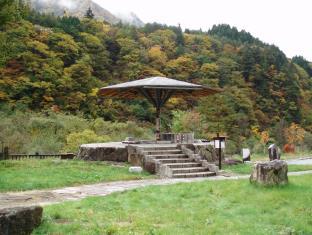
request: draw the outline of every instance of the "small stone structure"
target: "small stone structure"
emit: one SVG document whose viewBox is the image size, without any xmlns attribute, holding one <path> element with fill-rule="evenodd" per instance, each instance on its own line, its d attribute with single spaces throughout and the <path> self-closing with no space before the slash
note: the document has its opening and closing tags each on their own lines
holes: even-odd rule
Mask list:
<svg viewBox="0 0 312 235">
<path fill-rule="evenodd" d="M 250 161 L 251 153 L 249 148 L 243 148 L 242 151 L 242 156 L 243 162 L 248 161 Z"/>
<path fill-rule="evenodd" d="M 128 151 L 127 149 L 128 145 L 120 142 L 113 142 L 109 143 L 103 143 L 85 144 L 81 145 L 77 156 L 78 159 L 94 161 L 108 161 L 127 162 L 128 160 Z"/>
<path fill-rule="evenodd" d="M 0 210 L 0 235 L 26 235 L 31 234 L 34 228 L 38 227 L 41 224 L 43 208 L 39 206 L 33 206 L 31 207 L 19 207 L 7 209 L 4 209 Z"/>
<path fill-rule="evenodd" d="M 194 133 L 161 133 L 160 136 L 160 140 L 163 141 L 170 141 L 172 143 L 189 144 L 194 143 Z"/>
<path fill-rule="evenodd" d="M 270 161 L 277 159 L 279 160 L 280 158 L 280 149 L 275 144 L 271 144 L 268 148 L 269 157 Z"/>
<path fill-rule="evenodd" d="M 253 183 L 258 183 L 264 185 L 280 185 L 287 184 L 288 182 L 288 175 L 287 177 L 288 170 L 288 166 L 286 162 L 281 160 L 274 160 L 272 161 L 260 163 L 256 163 L 254 166 L 253 171 L 250 177 L 250 182 Z"/>
</svg>

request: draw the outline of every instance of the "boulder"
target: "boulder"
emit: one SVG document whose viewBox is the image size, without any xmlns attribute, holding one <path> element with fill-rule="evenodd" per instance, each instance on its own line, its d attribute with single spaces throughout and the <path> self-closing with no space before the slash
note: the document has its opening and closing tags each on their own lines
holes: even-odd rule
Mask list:
<svg viewBox="0 0 312 235">
<path fill-rule="evenodd" d="M 281 160 L 274 160 L 272 161 L 260 163 L 256 163 L 254 166 L 253 171 L 250 177 L 250 182 L 253 183 L 258 183 L 264 185 L 280 185 L 287 184 L 288 182 L 288 175 L 287 177 L 288 170 L 288 166 L 286 162 Z"/>
<path fill-rule="evenodd" d="M 26 235 L 31 234 L 34 228 L 38 227 L 41 224 L 43 208 L 39 206 L 33 206 L 29 207 L 20 207 L 5 209 L 0 210 L 0 235 Z"/>
</svg>

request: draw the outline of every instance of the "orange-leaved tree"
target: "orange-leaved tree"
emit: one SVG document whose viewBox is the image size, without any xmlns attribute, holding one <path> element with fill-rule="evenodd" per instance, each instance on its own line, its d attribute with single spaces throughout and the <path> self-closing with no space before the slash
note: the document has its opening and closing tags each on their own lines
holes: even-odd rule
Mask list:
<svg viewBox="0 0 312 235">
<path fill-rule="evenodd" d="M 303 142 L 305 133 L 305 130 L 297 124 L 296 123 L 292 123 L 290 126 L 290 127 L 284 129 L 284 133 L 288 144 L 287 145 L 289 146 L 285 146 L 284 145 L 284 149 L 289 148 L 291 145 L 293 150 L 295 149 L 295 145 L 299 145 Z"/>
</svg>

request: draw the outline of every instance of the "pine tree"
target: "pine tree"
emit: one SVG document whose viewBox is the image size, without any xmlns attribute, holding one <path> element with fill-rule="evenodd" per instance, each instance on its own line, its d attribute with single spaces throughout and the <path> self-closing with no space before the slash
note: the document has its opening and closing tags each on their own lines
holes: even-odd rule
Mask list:
<svg viewBox="0 0 312 235">
<path fill-rule="evenodd" d="M 92 10 L 90 6 L 86 12 L 85 17 L 86 18 L 93 19 L 94 17 L 93 11 Z"/>
</svg>

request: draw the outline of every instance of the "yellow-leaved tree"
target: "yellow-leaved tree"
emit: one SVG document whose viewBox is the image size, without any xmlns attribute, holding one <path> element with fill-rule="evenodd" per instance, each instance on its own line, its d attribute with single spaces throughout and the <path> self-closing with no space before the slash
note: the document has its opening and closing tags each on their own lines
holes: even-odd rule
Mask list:
<svg viewBox="0 0 312 235">
<path fill-rule="evenodd" d="M 292 146 L 295 147 L 295 145 L 299 145 L 303 143 L 305 132 L 305 130 L 297 124 L 296 123 L 292 123 L 289 128 L 284 129 L 284 133 L 288 144 L 290 145 L 294 145 Z"/>
</svg>

